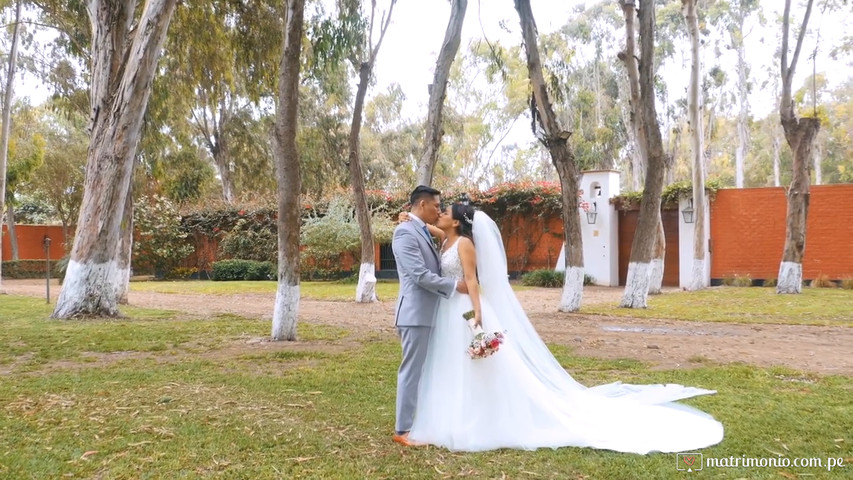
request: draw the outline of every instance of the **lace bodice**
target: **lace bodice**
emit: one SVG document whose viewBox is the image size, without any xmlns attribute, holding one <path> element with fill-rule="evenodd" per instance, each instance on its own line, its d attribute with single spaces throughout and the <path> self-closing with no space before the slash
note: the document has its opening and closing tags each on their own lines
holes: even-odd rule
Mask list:
<svg viewBox="0 0 853 480">
<path fill-rule="evenodd" d="M 462 280 L 464 276 L 460 258 L 458 252 L 458 238 L 447 250 L 441 253 L 441 276 L 458 280 Z"/>
</svg>

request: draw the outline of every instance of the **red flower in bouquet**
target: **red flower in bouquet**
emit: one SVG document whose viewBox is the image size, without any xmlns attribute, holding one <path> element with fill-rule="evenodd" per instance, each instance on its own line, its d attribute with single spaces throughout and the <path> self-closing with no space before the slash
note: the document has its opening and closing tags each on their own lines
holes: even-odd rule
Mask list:
<svg viewBox="0 0 853 480">
<path fill-rule="evenodd" d="M 504 336 L 502 332 L 485 333 L 480 325 L 474 325 L 472 321 L 475 315 L 475 311 L 470 311 L 463 314 L 463 318 L 469 325 L 474 335 L 466 351 L 472 359 L 479 359 L 488 357 L 499 351 L 500 346 L 504 340 Z"/>
</svg>

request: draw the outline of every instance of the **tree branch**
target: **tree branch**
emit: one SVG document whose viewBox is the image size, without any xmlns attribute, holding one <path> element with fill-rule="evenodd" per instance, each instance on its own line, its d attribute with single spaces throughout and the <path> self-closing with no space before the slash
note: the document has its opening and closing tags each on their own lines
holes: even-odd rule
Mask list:
<svg viewBox="0 0 853 480">
<path fill-rule="evenodd" d="M 397 0 L 392 0 L 386 17 L 383 12 L 383 23 L 380 31 L 380 35 L 379 39 L 377 43 L 373 48 L 371 52 L 369 61 L 372 69 L 374 63 L 378 53 L 380 47 L 386 33 L 387 29 L 390 24 L 391 16 L 395 5 Z M 372 34 L 372 28 L 373 18 L 371 18 L 371 36 Z"/>
<path fill-rule="evenodd" d="M 789 68 L 787 73 L 789 77 L 788 82 L 791 83 L 803 42 L 805 34 L 807 30 L 807 26 L 813 4 L 813 0 L 809 0 L 807 6 L 806 12 L 802 22 L 801 28 L 798 34 L 798 38 L 796 48 Z M 787 12 L 789 8 L 790 0 L 786 4 L 786 20 L 787 18 Z"/>
</svg>

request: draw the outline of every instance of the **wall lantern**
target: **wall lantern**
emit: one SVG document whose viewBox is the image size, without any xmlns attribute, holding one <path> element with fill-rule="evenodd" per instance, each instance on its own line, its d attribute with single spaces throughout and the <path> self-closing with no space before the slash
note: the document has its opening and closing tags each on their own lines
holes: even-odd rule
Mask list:
<svg viewBox="0 0 853 480">
<path fill-rule="evenodd" d="M 683 218 L 685 223 L 690 224 L 694 222 L 694 214 L 693 203 L 692 199 L 688 199 L 688 206 L 683 209 L 682 212 Z"/>
<path fill-rule="evenodd" d="M 593 201 L 592 206 L 590 209 L 586 211 L 586 213 L 588 224 L 594 224 L 596 223 L 597 215 L 597 203 Z"/>
</svg>

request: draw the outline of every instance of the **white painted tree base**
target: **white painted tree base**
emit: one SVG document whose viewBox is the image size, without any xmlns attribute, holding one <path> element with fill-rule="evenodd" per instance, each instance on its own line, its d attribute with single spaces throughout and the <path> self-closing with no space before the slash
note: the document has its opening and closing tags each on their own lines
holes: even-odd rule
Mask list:
<svg viewBox="0 0 853 480">
<path fill-rule="evenodd" d="M 565 279 L 560 302 L 559 311 L 564 312 L 574 312 L 580 310 L 583 293 L 584 268 L 580 267 L 568 267 L 565 272 Z"/>
<path fill-rule="evenodd" d="M 705 259 L 698 259 L 694 258 L 693 261 L 692 268 L 691 281 L 689 289 L 691 291 L 697 291 L 709 287 L 705 270 Z"/>
<path fill-rule="evenodd" d="M 647 297 L 649 286 L 651 267 L 649 263 L 642 263 L 630 262 L 628 268 L 625 291 L 619 306 L 625 308 L 647 308 Z"/>
<path fill-rule="evenodd" d="M 116 297 L 119 304 L 124 305 L 128 305 L 128 296 L 129 284 L 131 272 L 130 268 L 122 268 L 118 273 L 118 278 L 120 278 L 120 282 L 116 286 Z"/>
<path fill-rule="evenodd" d="M 663 259 L 656 259 L 651 260 L 650 267 L 651 268 L 648 294 L 652 295 L 656 295 L 661 293 L 664 270 L 664 263 Z"/>
<path fill-rule="evenodd" d="M 115 261 L 98 264 L 85 264 L 72 260 L 68 263 L 66 274 L 52 318 L 66 319 L 78 316 L 102 316 L 115 317 L 119 316 L 117 293 L 122 277 Z"/>
<path fill-rule="evenodd" d="M 287 340 L 291 341 L 296 339 L 296 329 L 298 318 L 300 294 L 300 285 L 287 285 L 284 280 L 279 280 L 276 295 L 273 317 L 271 337 L 274 341 Z"/>
<path fill-rule="evenodd" d="M 802 285 L 803 281 L 802 274 L 802 264 L 793 262 L 782 262 L 781 264 L 777 281 L 776 294 L 798 294 L 802 292 Z"/>
<path fill-rule="evenodd" d="M 375 275 L 375 264 L 371 263 L 362 263 L 360 267 L 355 299 L 357 303 L 370 303 L 378 301 L 376 294 L 376 285 L 377 281 Z"/>
</svg>

